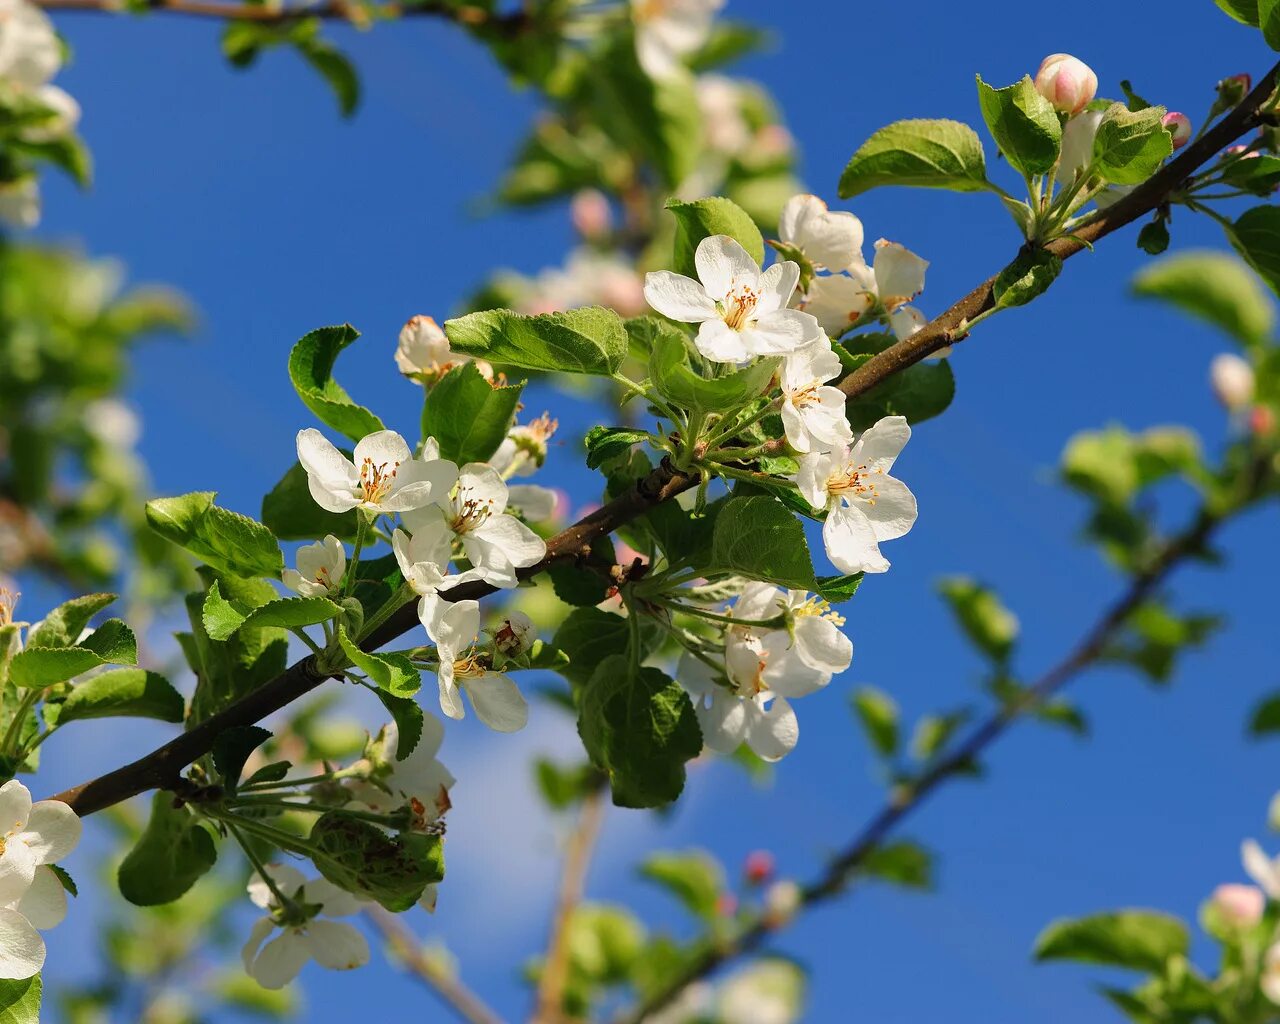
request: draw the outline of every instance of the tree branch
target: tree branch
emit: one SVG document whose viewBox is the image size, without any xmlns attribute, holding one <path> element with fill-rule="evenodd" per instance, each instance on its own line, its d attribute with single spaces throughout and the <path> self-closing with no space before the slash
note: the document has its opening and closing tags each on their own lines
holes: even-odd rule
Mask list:
<svg viewBox="0 0 1280 1024">
<path fill-rule="evenodd" d="M 369 906 L 364 913 L 382 935 L 389 948 L 423 984 L 445 1002 L 458 1018 L 471 1024 L 502 1024 L 502 1019 L 453 974 L 443 969 L 425 955 L 417 938 L 392 914 L 377 906 Z"/>
<path fill-rule="evenodd" d="M 176 785 L 182 769 L 210 750 L 216 736 L 229 727 L 254 724 L 319 686 L 324 680 L 310 656 L 291 666 L 284 673 L 151 753 L 119 769 L 55 795 L 84 816 L 151 789 Z M 1274 88 L 1280 71 L 1278 63 L 1233 111 L 1150 180 L 1077 233 L 1077 240 L 1061 239 L 1049 245 L 1063 259 L 1080 250 L 1085 242 L 1099 239 L 1164 204 L 1174 190 L 1198 167 L 1227 145 L 1259 124 L 1259 110 Z M 652 507 L 698 484 L 698 475 L 678 471 L 665 460 L 662 465 L 628 491 L 552 538 L 543 561 L 518 573 L 523 580 L 533 577 L 562 560 L 580 557 L 596 539 L 618 529 Z M 917 333 L 874 356 L 839 384 L 846 395 L 854 398 L 955 340 L 962 324 L 990 305 L 993 277 L 984 282 Z M 404 606 L 362 645 L 372 651 L 419 625 L 413 605 Z M 496 591 L 483 583 L 467 583 L 441 593 L 447 600 L 478 599 Z"/>
<path fill-rule="evenodd" d="M 229 3 L 212 0 L 147 0 L 141 11 L 128 7 L 120 0 L 33 0 L 37 5 L 49 11 L 87 12 L 111 14 L 166 13 L 230 21 L 247 21 L 262 24 L 283 24 L 309 18 L 347 21 L 361 26 L 372 20 L 419 16 L 438 17 L 470 27 L 513 37 L 532 25 L 530 19 L 523 9 L 504 15 L 493 14 L 481 7 L 450 3 L 446 0 L 422 0 L 416 3 L 390 2 L 370 5 L 346 0 L 329 0 L 309 6 L 281 6 Z"/>
<path fill-rule="evenodd" d="M 899 788 L 842 852 L 830 862 L 820 876 L 802 889 L 802 908 L 839 895 L 882 842 L 942 784 L 962 774 L 1014 724 L 1046 702 L 1085 669 L 1097 662 L 1134 613 L 1183 561 L 1202 552 L 1215 530 L 1235 513 L 1260 496 L 1268 471 L 1268 459 L 1264 454 L 1253 460 L 1247 489 L 1236 505 L 1218 513 L 1203 505 L 1190 525 L 1167 543 L 1145 569 L 1134 576 L 1125 592 L 1116 600 L 1070 652 L 1013 701 L 1006 704 L 976 727 L 962 743 L 913 781 Z M 708 946 L 662 989 L 649 997 L 636 1010 L 620 1019 L 620 1024 L 639 1024 L 671 1003 L 690 984 L 710 974 L 726 962 L 753 951 L 784 924 L 759 916 L 754 922 L 718 944 Z"/>
</svg>

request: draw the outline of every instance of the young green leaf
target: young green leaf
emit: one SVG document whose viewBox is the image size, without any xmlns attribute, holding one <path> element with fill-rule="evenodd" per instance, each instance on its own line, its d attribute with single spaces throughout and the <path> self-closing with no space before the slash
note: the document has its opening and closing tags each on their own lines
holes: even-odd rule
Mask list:
<svg viewBox="0 0 1280 1024">
<path fill-rule="evenodd" d="M 665 889 L 695 916 L 707 921 L 715 919 L 720 896 L 727 888 L 724 869 L 718 860 L 707 851 L 695 849 L 681 852 L 658 852 L 650 855 L 639 867 L 639 875 Z"/>
<path fill-rule="evenodd" d="M 211 833 L 183 806 L 175 806 L 173 794 L 158 790 L 153 797 L 149 822 L 137 842 L 121 862 L 117 876 L 120 892 L 128 900 L 138 906 L 153 906 L 171 902 L 186 893 L 196 881 L 213 867 L 218 854 Z"/>
<path fill-rule="evenodd" d="M 178 497 L 155 499 L 146 504 L 146 521 L 155 532 L 188 551 L 215 569 L 235 576 L 279 578 L 283 561 L 277 540 L 268 528 L 248 517 L 213 505 L 215 492 L 196 492 Z"/>
<path fill-rule="evenodd" d="M 955 378 L 948 359 L 930 363 L 917 363 L 846 403 L 846 417 L 855 433 L 863 431 L 885 416 L 902 415 L 913 425 L 941 414 L 949 406 L 955 395 Z M 891 334 L 866 334 L 856 336 L 835 347 L 855 356 L 867 355 L 884 350 L 897 341 Z"/>
<path fill-rule="evenodd" d="M 185 704 L 180 693 L 160 674 L 138 668 L 119 668 L 95 675 L 74 686 L 60 708 L 58 720 L 59 727 L 76 720 L 121 716 L 150 718 L 173 723 L 182 722 Z"/>
<path fill-rule="evenodd" d="M 1213 251 L 1184 251 L 1154 263 L 1141 271 L 1132 282 L 1133 293 L 1139 296 L 1159 299 L 1217 327 L 1245 345 L 1261 345 L 1270 337 L 1275 325 L 1275 306 L 1255 276 L 1238 260 L 1224 253 Z"/>
<path fill-rule="evenodd" d="M 627 336 L 622 320 L 611 310 L 600 307 L 585 307 L 566 312 L 524 316 L 502 309 L 474 313 L 447 321 L 444 327 L 452 349 L 499 364 L 525 369 L 610 376 L 617 371 L 627 353 Z"/>
<path fill-rule="evenodd" d="M 864 860 L 861 869 L 862 873 L 883 882 L 907 888 L 930 889 L 933 883 L 932 857 L 929 852 L 917 844 L 908 840 L 901 840 L 876 847 Z"/>
<path fill-rule="evenodd" d="M 879 186 L 894 185 L 941 188 L 964 192 L 994 189 L 985 176 L 985 158 L 981 141 L 972 128 L 960 122 L 941 119 L 930 120 L 918 119 L 896 122 L 875 132 L 853 155 L 840 178 L 838 193 L 841 198 L 849 198 Z"/>
<path fill-rule="evenodd" d="M 348 324 L 316 329 L 300 339 L 292 349 L 289 360 L 289 374 L 295 390 L 309 410 L 322 422 L 355 441 L 369 434 L 385 429 L 381 420 L 367 409 L 355 403 L 331 374 L 338 355 L 359 337 L 359 332 Z"/>
<path fill-rule="evenodd" d="M 1039 247 L 1024 251 L 998 274 L 993 287 L 993 298 L 997 308 L 1008 308 L 1026 304 L 1047 290 L 1062 270 L 1062 259 Z"/>
<path fill-rule="evenodd" d="M 5 1024 L 40 1024 L 40 1015 L 43 989 L 41 975 L 23 979 L 0 979 L 0 1020 Z"/>
<path fill-rule="evenodd" d="M 874 687 L 864 686 L 851 695 L 851 704 L 875 752 L 882 758 L 891 758 L 897 753 L 899 742 L 899 711 L 896 703 L 889 695 Z"/>
<path fill-rule="evenodd" d="M 1280 208 L 1268 205 L 1251 208 L 1240 216 L 1230 228 L 1225 229 L 1230 242 L 1242 258 L 1254 269 L 1273 292 L 1280 295 Z"/>
<path fill-rule="evenodd" d="M 379 687 L 395 697 L 410 698 L 421 688 L 420 672 L 405 655 L 393 652 L 376 654 L 365 652 L 348 638 L 345 628 L 339 627 L 338 636 L 341 647 L 356 667 L 367 673 Z"/>
<path fill-rule="evenodd" d="M 514 419 L 524 384 L 508 386 L 491 384 L 480 372 L 473 361 L 452 369 L 439 380 L 427 395 L 422 420 L 423 436 L 435 438 L 439 444 L 441 457 L 459 464 L 488 461 L 505 439 Z"/>
<path fill-rule="evenodd" d="M 648 435 L 645 431 L 621 427 L 592 426 L 585 435 L 585 444 L 587 453 L 586 460 L 588 468 L 595 469 L 628 451 L 634 444 L 646 442 Z"/>
<path fill-rule="evenodd" d="M 713 531 L 711 556 L 712 572 L 733 573 L 792 589 L 813 590 L 817 584 L 803 528 L 796 517 L 771 496 L 731 497 L 718 512 Z"/>
<path fill-rule="evenodd" d="M 212 755 L 215 767 L 221 776 L 224 787 L 231 793 L 236 790 L 245 764 L 251 753 L 273 736 L 270 731 L 259 726 L 233 726 L 220 733 L 213 744 Z"/>
<path fill-rule="evenodd" d="M 1029 74 L 1015 84 L 999 89 L 988 86 L 978 75 L 977 80 L 980 107 L 985 122 L 1000 149 L 1013 167 L 1027 175 L 1042 174 L 1051 169 L 1057 160 L 1061 147 L 1062 129 L 1058 114 L 1048 100 L 1041 96 Z"/>
<path fill-rule="evenodd" d="M 999 663 L 1006 661 L 1017 638 L 1019 626 L 1016 616 L 1006 608 L 994 591 L 966 577 L 951 577 L 941 581 L 938 586 L 939 592 L 947 602 L 956 620 L 970 640 L 987 657 Z"/>
<path fill-rule="evenodd" d="M 1167 110 L 1160 105 L 1131 112 L 1123 103 L 1113 103 L 1105 112 L 1095 135 L 1093 150 L 1093 171 L 1110 183 L 1124 185 L 1140 184 L 1152 175 L 1172 152 L 1172 137 L 1161 121 Z"/>
<path fill-rule="evenodd" d="M 653 384 L 662 395 L 679 407 L 695 413 L 727 413 L 735 411 L 765 391 L 781 363 L 781 359 L 758 359 L 749 366 L 721 377 L 706 380 L 689 365 L 688 349 L 683 334 L 670 330 L 656 334 L 648 368 Z"/>
<path fill-rule="evenodd" d="M 738 205 L 725 197 L 709 197 L 687 202 L 669 199 L 665 207 L 676 219 L 676 231 L 672 269 L 676 272 L 697 279 L 697 273 L 694 260 L 696 249 L 703 239 L 715 235 L 726 235 L 736 240 L 757 263 L 764 262 L 764 241 L 761 232 L 750 216 Z"/>
<path fill-rule="evenodd" d="M 1216 5 L 1233 18 L 1247 25 L 1255 27 L 1259 27 L 1259 0 L 1215 0 Z"/>
<path fill-rule="evenodd" d="M 74 598 L 56 607 L 45 616 L 41 623 L 30 630 L 27 640 L 27 647 L 69 647 L 75 645 L 94 614 L 113 603 L 117 595 L 108 593 L 97 593 Z"/>
<path fill-rule="evenodd" d="M 1036 940 L 1034 954 L 1037 960 L 1066 960 L 1128 968 L 1139 971 L 1161 973 L 1171 957 L 1187 955 L 1189 948 L 1189 936 L 1185 924 L 1177 918 L 1164 913 L 1144 910 L 1124 910 L 1051 923 Z"/>
<path fill-rule="evenodd" d="M 413 698 L 398 697 L 380 688 L 377 695 L 397 726 L 398 737 L 396 753 L 396 761 L 405 760 L 418 745 L 422 735 L 424 724 L 424 711 Z"/>
</svg>

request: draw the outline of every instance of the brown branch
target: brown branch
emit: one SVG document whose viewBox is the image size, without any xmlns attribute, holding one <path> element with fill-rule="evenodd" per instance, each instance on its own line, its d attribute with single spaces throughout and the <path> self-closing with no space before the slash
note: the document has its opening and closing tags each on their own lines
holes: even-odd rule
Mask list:
<svg viewBox="0 0 1280 1024">
<path fill-rule="evenodd" d="M 176 785 L 182 769 L 210 750 L 214 739 L 228 727 L 255 724 L 324 682 L 309 656 L 255 691 L 137 761 L 56 795 L 84 816 L 148 790 Z M 1160 207 L 1193 170 L 1259 123 L 1258 111 L 1274 89 L 1280 67 L 1278 63 L 1234 110 L 1156 175 L 1077 234 L 1079 241 L 1060 239 L 1049 247 L 1064 259 L 1083 246 Z M 698 475 L 679 471 L 665 463 L 623 494 L 549 540 L 547 555 L 540 563 L 520 572 L 521 579 L 529 579 L 562 560 L 580 557 L 594 540 L 617 529 L 650 508 L 698 484 Z M 983 283 L 914 335 L 876 355 L 841 382 L 841 389 L 852 398 L 861 394 L 955 340 L 962 324 L 989 306 L 994 277 Z M 389 619 L 365 644 L 372 651 L 419 624 L 410 604 Z M 484 597 L 495 590 L 485 584 L 469 583 L 441 594 L 449 600 Z"/>
<path fill-rule="evenodd" d="M 566 1020 L 563 1009 L 564 994 L 569 972 L 571 925 L 572 917 L 584 894 L 586 877 L 599 833 L 604 810 L 604 789 L 598 786 L 585 797 L 576 823 L 567 845 L 555 911 L 552 919 L 547 948 L 547 955 L 538 984 L 533 1021 L 537 1024 L 563 1024 Z"/>
<path fill-rule="evenodd" d="M 531 24 L 524 10 L 505 15 L 495 15 L 481 7 L 453 4 L 443 0 L 423 0 L 417 3 L 391 2 L 370 5 L 344 0 L 330 0 L 310 6 L 282 6 L 224 3 L 213 0 L 148 0 L 141 11 L 128 7 L 120 0 L 33 0 L 38 6 L 51 11 L 87 12 L 112 14 L 165 13 L 232 21 L 246 21 L 263 24 L 281 24 L 309 18 L 346 21 L 359 25 L 367 24 L 370 20 L 420 16 L 439 17 L 470 27 L 508 36 L 517 35 Z"/>
<path fill-rule="evenodd" d="M 1014 724 L 1045 703 L 1085 669 L 1095 664 L 1125 627 L 1132 613 L 1145 602 L 1182 562 L 1203 552 L 1214 531 L 1226 520 L 1262 495 L 1270 457 L 1264 453 L 1254 459 L 1245 489 L 1238 503 L 1217 512 L 1203 505 L 1188 528 L 1171 539 L 1145 568 L 1133 576 L 1125 592 L 1117 599 L 1071 651 L 1014 700 L 1006 704 L 977 726 L 961 744 L 912 782 L 900 786 L 843 851 L 829 863 L 821 875 L 802 890 L 801 906 L 809 906 L 843 893 L 860 868 L 894 829 L 924 803 L 925 799 L 947 781 L 961 776 Z M 786 923 L 760 917 L 735 936 L 704 949 L 680 973 L 621 1020 L 621 1024 L 638 1024 L 671 1003 L 688 985 L 710 974 L 725 962 L 753 951 Z"/>
<path fill-rule="evenodd" d="M 390 950 L 424 985 L 445 1002 L 458 1018 L 471 1024 L 502 1024 L 502 1019 L 452 973 L 444 969 L 425 954 L 418 939 L 401 922 L 396 916 L 379 907 L 371 906 L 364 913 L 382 935 Z"/>
<path fill-rule="evenodd" d="M 1044 248 L 1065 261 L 1093 243 L 1166 204 L 1195 171 L 1236 140 L 1261 124 L 1259 113 L 1276 88 L 1280 67 L 1278 63 L 1265 74 L 1256 87 L 1233 109 L 1200 138 L 1131 193 L 1081 226 L 1072 236 L 1055 239 Z M 850 397 L 858 396 L 933 353 L 966 337 L 965 325 L 992 307 L 995 276 L 987 279 L 919 331 L 872 357 L 837 385 Z"/>
</svg>

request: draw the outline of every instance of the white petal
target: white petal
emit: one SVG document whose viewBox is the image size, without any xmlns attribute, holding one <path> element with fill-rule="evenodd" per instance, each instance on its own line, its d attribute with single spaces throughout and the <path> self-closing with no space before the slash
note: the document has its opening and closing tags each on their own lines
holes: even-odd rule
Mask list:
<svg viewBox="0 0 1280 1024">
<path fill-rule="evenodd" d="M 920 330 L 928 321 L 922 312 L 915 307 L 907 305 L 902 307 L 889 316 L 890 328 L 899 340 L 905 340 Z"/>
<path fill-rule="evenodd" d="M 256 921 L 252 927 L 247 940 L 241 949 L 241 957 L 244 968 L 247 973 L 251 973 L 252 964 L 262 944 L 275 928 L 273 920 L 269 917 L 263 917 Z"/>
<path fill-rule="evenodd" d="M 722 689 L 712 696 L 710 706 L 706 707 L 702 700 L 695 702 L 695 713 L 700 725 L 705 745 L 712 750 L 721 753 L 733 753 L 742 743 L 746 734 L 746 702 Z"/>
<path fill-rule="evenodd" d="M 739 363 L 745 361 L 749 355 L 742 335 L 717 318 L 702 323 L 695 341 L 696 348 L 707 359 L 714 362 Z"/>
<path fill-rule="evenodd" d="M 488 673 L 483 676 L 464 679 L 463 685 L 480 721 L 495 731 L 508 733 L 518 731 L 526 725 L 528 718 L 528 705 L 515 683 L 507 676 L 497 673 Z"/>
<path fill-rule="evenodd" d="M 282 988 L 296 977 L 309 958 L 309 946 L 305 936 L 288 928 L 267 944 L 253 961 L 249 972 L 264 988 L 273 989 Z"/>
<path fill-rule="evenodd" d="M 798 719 L 787 701 L 781 697 L 776 697 L 767 709 L 761 709 L 753 702 L 749 705 L 746 723 L 746 740 L 751 749 L 762 759 L 769 762 L 776 762 L 792 750 L 798 741 Z"/>
<path fill-rule="evenodd" d="M 42 800 L 32 806 L 26 830 L 21 837 L 31 850 L 38 864 L 54 863 L 68 855 L 77 845 L 82 834 L 82 822 L 78 815 L 64 802 L 57 800 Z"/>
<path fill-rule="evenodd" d="M 831 510 L 823 526 L 823 535 L 826 551 L 833 564 L 844 573 L 864 572 L 879 573 L 889 570 L 890 564 L 880 553 L 874 530 L 871 523 L 860 509 L 843 506 L 838 506 Z"/>
<path fill-rule="evenodd" d="M 270 864 L 265 867 L 268 874 L 279 890 L 288 898 L 292 898 L 305 883 L 305 877 L 301 871 L 289 864 Z M 247 891 L 252 903 L 263 909 L 273 908 L 276 904 L 274 893 L 261 876 L 255 873 L 247 885 Z"/>
<path fill-rule="evenodd" d="M 795 642 L 785 630 L 773 630 L 763 638 L 762 645 L 766 666 L 761 674 L 762 680 L 770 690 L 782 697 L 796 698 L 806 696 L 829 685 L 831 673 L 814 668 L 799 656 Z"/>
<path fill-rule="evenodd" d="M 801 494 L 814 510 L 824 510 L 830 501 L 826 485 L 836 462 L 835 453 L 812 453 L 802 457 L 799 461 L 796 483 Z"/>
<path fill-rule="evenodd" d="M 806 428 L 804 417 L 788 398 L 780 410 L 786 440 L 795 451 L 801 453 L 808 453 L 812 447 L 809 432 Z"/>
<path fill-rule="evenodd" d="M 311 957 L 324 967 L 335 970 L 351 970 L 368 963 L 370 956 L 369 946 L 364 936 L 354 926 L 344 922 L 314 920 L 308 923 L 306 937 Z"/>
<path fill-rule="evenodd" d="M 479 632 L 480 618 L 480 607 L 476 600 L 450 602 L 440 599 L 434 607 L 432 618 L 427 627 L 428 634 L 438 647 L 457 654 L 476 640 Z"/>
<path fill-rule="evenodd" d="M 45 944 L 38 932 L 22 914 L 12 909 L 0 909 L 0 978 L 14 980 L 30 978 L 39 973 L 45 960 Z"/>
<path fill-rule="evenodd" d="M 30 792 L 24 784 L 14 778 L 0 787 L 0 836 L 25 830 L 33 806 Z"/>
<path fill-rule="evenodd" d="M 862 283 L 844 275 L 816 276 L 811 283 L 802 308 L 815 317 L 826 333 L 837 337 L 849 329 L 872 305 L 874 294 Z"/>
<path fill-rule="evenodd" d="M 699 278 L 709 298 L 718 301 L 723 299 L 735 281 L 754 283 L 760 278 L 760 267 L 756 262 L 736 240 L 726 235 L 712 235 L 703 239 L 696 248 L 694 260 Z"/>
<path fill-rule="evenodd" d="M 427 462 L 412 460 L 400 466 L 388 494 L 379 502 L 379 509 L 390 512 L 403 512 L 420 508 L 443 497 L 452 487 L 457 478 L 457 466 L 448 460 L 435 460 Z"/>
<path fill-rule="evenodd" d="M 759 297 L 754 314 L 758 317 L 771 312 L 788 308 L 799 280 L 799 266 L 792 260 L 776 262 L 760 275 Z"/>
<path fill-rule="evenodd" d="M 851 663 L 853 648 L 851 641 L 829 620 L 813 615 L 801 615 L 796 618 L 794 625 L 797 655 L 807 664 L 816 669 L 833 674 L 845 671 Z"/>
<path fill-rule="evenodd" d="M 357 486 L 359 479 L 355 466 L 316 428 L 308 428 L 299 432 L 296 439 L 297 457 L 309 477 L 320 482 L 326 490 L 343 489 L 350 491 Z"/>
<path fill-rule="evenodd" d="M 475 532 L 475 536 L 499 548 L 512 565 L 521 568 L 532 566 L 542 560 L 546 554 L 546 542 L 526 525 L 511 515 L 491 515 Z"/>
<path fill-rule="evenodd" d="M 785 389 L 793 391 L 808 386 L 814 382 L 826 382 L 841 375 L 842 365 L 829 340 L 824 337 L 818 341 L 786 356 L 783 365 L 782 377 Z"/>
<path fill-rule="evenodd" d="M 361 504 L 361 499 L 355 497 L 354 491 L 355 485 L 332 486 L 317 475 L 308 475 L 308 489 L 312 497 L 321 508 L 339 514 L 355 508 Z"/>
<path fill-rule="evenodd" d="M 742 342 L 749 354 L 766 356 L 793 353 L 827 337 L 821 326 L 813 315 L 799 310 L 783 309 L 762 316 L 741 332 Z"/>
<path fill-rule="evenodd" d="M 733 616 L 745 620 L 764 620 L 773 618 L 780 614 L 784 606 L 784 597 L 779 588 L 770 583 L 759 581 L 752 581 L 743 588 L 732 609 Z"/>
<path fill-rule="evenodd" d="M 542 522 L 553 519 L 559 498 L 553 489 L 531 484 L 522 485 L 516 484 L 508 487 L 510 504 L 519 510 L 526 519 L 533 522 Z"/>
<path fill-rule="evenodd" d="M 363 901 L 325 878 L 316 878 L 307 881 L 304 886 L 302 899 L 305 903 L 321 905 L 321 914 L 331 917 L 347 916 L 356 913 L 360 910 Z"/>
<path fill-rule="evenodd" d="M 699 283 L 687 277 L 667 271 L 647 273 L 645 281 L 644 292 L 646 300 L 653 309 L 672 320 L 690 323 L 698 323 L 718 317 L 714 302 Z"/>
<path fill-rule="evenodd" d="M 861 222 L 851 213 L 829 211 L 826 203 L 814 195 L 796 195 L 784 205 L 780 218 L 779 229 L 781 240 L 802 250 L 807 258 L 817 267 L 841 270 L 860 257 L 863 240 L 863 228 Z"/>
<path fill-rule="evenodd" d="M 16 836 L 10 835 L 0 856 L 0 905 L 10 904 L 25 894 L 32 884 L 37 864 L 31 850 Z"/>
<path fill-rule="evenodd" d="M 67 915 L 67 895 L 61 881 L 50 867 L 41 866 L 36 869 L 32 885 L 16 905 L 15 909 L 25 917 L 36 929 L 47 930 L 59 925 Z"/>
<path fill-rule="evenodd" d="M 281 574 L 281 582 L 288 589 L 305 596 L 315 596 L 312 592 L 314 585 L 310 581 L 305 579 L 296 569 L 284 568 Z"/>
<path fill-rule="evenodd" d="M 861 501 L 858 506 L 870 521 L 878 541 L 884 541 L 898 538 L 909 532 L 918 516 L 916 499 L 906 485 L 896 478 L 884 474 L 872 478 L 875 488 L 875 497 L 873 501 Z"/>
<path fill-rule="evenodd" d="M 447 716 L 456 720 L 460 720 L 465 717 L 465 710 L 458 687 L 454 681 L 454 674 L 451 664 L 447 666 L 442 665 L 437 673 L 438 679 L 439 699 L 442 712 Z"/>
<path fill-rule="evenodd" d="M 879 420 L 862 434 L 849 459 L 856 466 L 865 465 L 870 473 L 882 472 L 888 473 L 911 435 L 911 428 L 903 416 L 889 416 Z"/>
<path fill-rule="evenodd" d="M 885 307 L 891 312 L 912 299 L 924 289 L 925 273 L 929 263 L 900 244 L 881 239 L 876 242 L 874 269 L 879 296 Z"/>
<path fill-rule="evenodd" d="M 693 696 L 698 697 L 714 693 L 719 688 L 715 682 L 716 676 L 710 666 L 690 653 L 685 652 L 678 663 L 676 677 L 680 684 Z"/>
<path fill-rule="evenodd" d="M 355 445 L 353 462 L 357 470 L 368 460 L 374 467 L 392 467 L 409 463 L 412 459 L 412 453 L 405 439 L 395 431 L 383 430 L 365 436 Z"/>
</svg>

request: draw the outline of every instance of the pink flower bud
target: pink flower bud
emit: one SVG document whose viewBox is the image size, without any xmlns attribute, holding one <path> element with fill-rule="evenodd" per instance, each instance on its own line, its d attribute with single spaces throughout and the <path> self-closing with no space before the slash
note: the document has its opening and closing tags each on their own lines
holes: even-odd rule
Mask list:
<svg viewBox="0 0 1280 1024">
<path fill-rule="evenodd" d="M 1179 112 L 1169 112 L 1162 119 L 1162 124 L 1171 132 L 1173 149 L 1177 150 L 1186 144 L 1190 140 L 1192 133 L 1192 126 L 1190 120 L 1183 114 Z"/>
<path fill-rule="evenodd" d="M 1252 401 L 1255 388 L 1255 375 L 1252 366 L 1242 358 L 1232 353 L 1222 353 L 1212 360 L 1210 366 L 1210 382 L 1215 395 L 1225 408 L 1232 411 L 1243 409 Z"/>
<path fill-rule="evenodd" d="M 612 228 L 612 213 L 608 200 L 604 194 L 595 189 L 584 189 L 574 194 L 571 203 L 571 219 L 576 231 L 583 239 L 593 240 L 602 237 Z"/>
<path fill-rule="evenodd" d="M 744 866 L 744 874 L 749 884 L 758 886 L 766 882 L 773 876 L 775 869 L 775 864 L 773 856 L 769 851 L 763 850 L 752 851 L 747 857 Z"/>
<path fill-rule="evenodd" d="M 1224 78 L 1216 85 L 1220 98 L 1219 102 L 1226 106 L 1236 106 L 1252 88 L 1252 81 L 1250 75 L 1246 73 L 1241 73 Z"/>
<path fill-rule="evenodd" d="M 1089 66 L 1071 55 L 1058 53 L 1045 58 L 1035 77 L 1035 85 L 1040 95 L 1050 102 L 1058 111 L 1073 115 L 1083 110 L 1095 97 L 1098 84 L 1096 75 Z"/>
<path fill-rule="evenodd" d="M 1263 437 L 1274 433 L 1276 429 L 1276 418 L 1272 409 L 1266 406 L 1257 406 L 1250 410 L 1249 419 L 1249 429 L 1256 436 Z"/>
<path fill-rule="evenodd" d="M 729 917 L 735 914 L 738 908 L 738 901 L 734 894 L 727 892 L 722 892 L 717 896 L 715 908 L 718 915 L 724 917 Z"/>
<path fill-rule="evenodd" d="M 1224 152 L 1228 155 L 1238 155 L 1246 152 L 1248 148 L 1245 144 L 1236 144 L 1227 148 Z"/>
<path fill-rule="evenodd" d="M 1261 920 L 1266 901 L 1263 892 L 1254 886 L 1239 884 L 1224 884 L 1217 887 L 1212 893 L 1211 902 L 1226 924 L 1238 927 L 1249 927 Z"/>
</svg>

